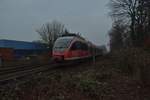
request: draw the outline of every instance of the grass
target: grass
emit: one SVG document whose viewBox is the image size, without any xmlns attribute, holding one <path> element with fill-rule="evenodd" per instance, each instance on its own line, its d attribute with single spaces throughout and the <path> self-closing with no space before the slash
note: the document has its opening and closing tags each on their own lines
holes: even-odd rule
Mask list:
<svg viewBox="0 0 150 100">
<path fill-rule="evenodd" d="M 150 68 L 148 66 L 150 61 L 149 57 L 150 57 L 145 51 L 138 49 L 129 49 L 131 50 L 126 50 L 118 51 L 116 54 L 115 52 L 106 57 L 99 58 L 94 66 L 90 63 L 82 64 L 78 66 L 74 67 L 70 67 L 62 68 L 52 71 L 48 74 L 40 74 L 35 76 L 27 82 L 23 84 L 15 84 L 14 87 L 10 85 L 10 86 L 3 88 L 0 89 L 0 96 L 1 100 L 145 100 L 150 99 L 149 92 L 150 94 L 149 88 L 143 86 L 143 80 L 148 82 L 147 73 L 150 72 L 146 69 Z M 136 69 L 139 68 L 138 70 Z"/>
</svg>

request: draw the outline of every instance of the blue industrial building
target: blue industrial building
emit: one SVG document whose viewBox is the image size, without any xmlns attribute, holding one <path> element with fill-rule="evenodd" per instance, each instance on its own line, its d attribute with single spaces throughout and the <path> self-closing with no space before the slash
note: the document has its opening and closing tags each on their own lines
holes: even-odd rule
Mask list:
<svg viewBox="0 0 150 100">
<path fill-rule="evenodd" d="M 41 53 L 48 52 L 47 46 L 41 43 L 29 42 L 22 41 L 12 40 L 1 39 L 0 42 L 0 48 L 9 48 L 13 49 L 15 57 L 18 58 L 22 57 L 23 56 L 35 54 L 40 54 Z"/>
</svg>

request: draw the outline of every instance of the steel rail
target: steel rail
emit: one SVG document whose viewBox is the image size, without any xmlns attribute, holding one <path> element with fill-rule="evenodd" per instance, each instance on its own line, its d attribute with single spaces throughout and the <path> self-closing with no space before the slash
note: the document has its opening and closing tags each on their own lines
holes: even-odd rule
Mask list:
<svg viewBox="0 0 150 100">
<path fill-rule="evenodd" d="M 11 69 L 12 68 L 8 69 L 10 68 L 4 70 L 1 72 L 0 73 L 0 83 L 5 81 L 14 80 L 12 79 L 22 78 L 26 76 L 32 75 L 33 74 L 42 72 L 58 68 L 67 66 L 67 67 L 69 66 L 73 66 L 71 65 L 75 66 L 76 64 L 80 64 L 80 63 L 89 61 L 89 59 L 83 59 L 81 60 L 73 61 L 61 63 L 53 63 L 49 64 L 41 65 L 40 64 L 35 66 L 36 65 L 30 66 L 26 66 L 13 68 Z"/>
<path fill-rule="evenodd" d="M 42 72 L 53 69 L 54 68 L 56 68 L 62 66 L 66 66 L 70 63 L 63 63 L 59 64 L 55 64 L 49 65 L 38 66 L 34 66 L 29 69 L 25 69 L 21 70 L 18 71 L 18 70 L 8 73 L 9 72 L 6 73 L 2 73 L 4 74 L 0 75 L 0 82 L 2 82 L 15 79 L 27 76 L 33 74 Z"/>
</svg>

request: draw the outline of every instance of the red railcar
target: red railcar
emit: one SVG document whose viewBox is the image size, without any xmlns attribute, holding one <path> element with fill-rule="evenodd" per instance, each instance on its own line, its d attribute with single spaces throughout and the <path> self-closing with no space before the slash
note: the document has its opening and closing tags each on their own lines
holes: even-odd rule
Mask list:
<svg viewBox="0 0 150 100">
<path fill-rule="evenodd" d="M 77 35 L 68 35 L 70 36 L 66 35 L 68 36 L 63 36 L 57 39 L 55 43 L 53 48 L 53 52 L 52 55 L 54 60 L 74 60 L 81 59 L 89 57 L 93 55 L 93 51 L 92 53 L 93 48 L 98 51 L 98 49 L 91 43 L 87 41 L 83 38 Z"/>
</svg>

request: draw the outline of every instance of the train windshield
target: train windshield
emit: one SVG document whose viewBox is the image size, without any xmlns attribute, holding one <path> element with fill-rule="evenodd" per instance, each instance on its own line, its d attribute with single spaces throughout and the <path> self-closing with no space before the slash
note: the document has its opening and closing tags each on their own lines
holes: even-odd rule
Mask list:
<svg viewBox="0 0 150 100">
<path fill-rule="evenodd" d="M 56 51 L 64 51 L 67 47 L 68 49 L 68 47 L 70 44 L 72 39 L 68 38 L 61 38 L 57 39 L 54 45 L 53 50 Z"/>
</svg>

